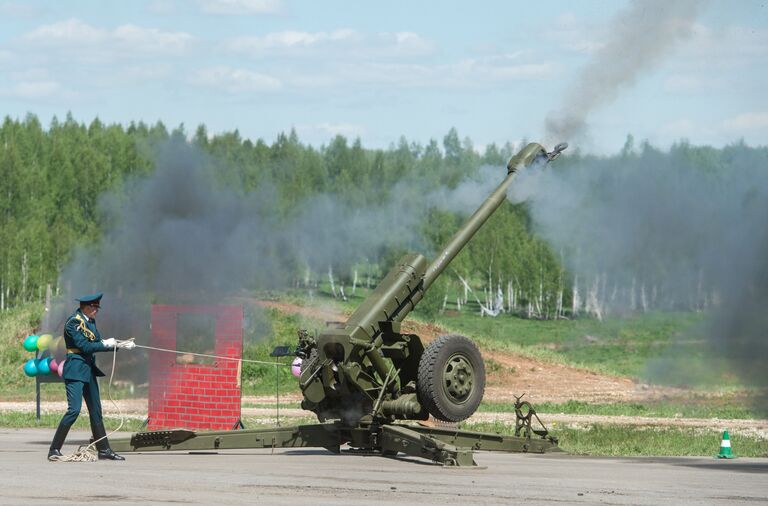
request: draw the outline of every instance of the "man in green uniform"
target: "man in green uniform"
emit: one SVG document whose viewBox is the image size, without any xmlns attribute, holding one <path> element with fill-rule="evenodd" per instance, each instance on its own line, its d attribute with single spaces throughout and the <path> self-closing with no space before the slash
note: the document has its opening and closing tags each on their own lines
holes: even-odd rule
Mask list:
<svg viewBox="0 0 768 506">
<path fill-rule="evenodd" d="M 98 451 L 98 459 L 123 460 L 125 458 L 113 452 L 109 445 L 103 423 L 101 404 L 97 377 L 105 375 L 96 365 L 94 353 L 113 350 L 119 348 L 131 349 L 136 345 L 131 341 L 117 342 L 114 338 L 102 339 L 96 326 L 95 317 L 99 310 L 102 292 L 77 299 L 80 303 L 79 308 L 70 316 L 65 325 L 64 337 L 67 349 L 67 353 L 62 376 L 65 383 L 68 405 L 67 411 L 61 420 L 55 434 L 48 453 L 48 460 L 58 460 L 62 457 L 61 448 L 71 427 L 79 416 L 83 397 L 88 409 L 91 429 Z"/>
</svg>

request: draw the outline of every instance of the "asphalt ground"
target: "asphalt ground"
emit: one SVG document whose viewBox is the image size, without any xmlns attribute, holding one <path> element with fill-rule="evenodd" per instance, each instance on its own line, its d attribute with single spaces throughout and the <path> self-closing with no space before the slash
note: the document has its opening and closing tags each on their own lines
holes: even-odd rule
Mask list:
<svg viewBox="0 0 768 506">
<path fill-rule="evenodd" d="M 126 462 L 104 461 L 89 463 L 47 462 L 46 456 L 53 429 L 0 429 L 0 504 L 46 504 L 267 504 L 286 505 L 309 504 L 467 504 L 558 503 L 645 504 L 768 504 L 768 459 L 740 459 L 725 461 L 708 458 L 618 458 L 512 454 L 477 452 L 475 458 L 481 468 L 447 468 L 418 459 L 381 457 L 344 452 L 337 456 L 322 449 L 246 450 L 199 454 L 146 452 L 125 454 Z M 62 452 L 73 453 L 89 436 L 84 432 L 72 432 Z"/>
</svg>

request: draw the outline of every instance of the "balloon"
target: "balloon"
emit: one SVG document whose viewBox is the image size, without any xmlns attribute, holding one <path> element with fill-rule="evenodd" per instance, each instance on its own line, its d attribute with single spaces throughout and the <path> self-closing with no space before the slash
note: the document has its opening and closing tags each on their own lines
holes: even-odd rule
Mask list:
<svg viewBox="0 0 768 506">
<path fill-rule="evenodd" d="M 24 364 L 23 368 L 24 372 L 27 376 L 32 377 L 36 375 L 38 373 L 36 361 L 35 359 L 30 359 Z"/>
<path fill-rule="evenodd" d="M 53 374 L 58 374 L 58 368 L 59 364 L 57 360 L 54 358 L 52 359 L 51 359 L 49 363 L 50 373 Z"/>
<path fill-rule="evenodd" d="M 44 334 L 39 337 L 36 344 L 37 344 L 37 349 L 41 351 L 47 349 L 53 338 L 50 334 Z"/>
<path fill-rule="evenodd" d="M 66 344 L 64 340 L 63 336 L 57 336 L 52 342 L 49 346 L 49 349 L 53 355 L 57 357 L 62 358 L 66 355 Z"/>
<path fill-rule="evenodd" d="M 26 351 L 32 352 L 37 351 L 37 346 L 38 336 L 34 335 L 29 335 L 25 340 L 23 343 L 23 346 Z"/>
<path fill-rule="evenodd" d="M 63 371 L 66 360 L 67 359 L 63 360 L 59 363 L 57 373 L 59 377 L 62 377 L 63 375 Z"/>
<path fill-rule="evenodd" d="M 296 377 L 300 377 L 301 373 L 301 368 L 302 360 L 300 357 L 296 357 L 293 361 L 291 365 L 291 371 L 292 375 Z"/>
<path fill-rule="evenodd" d="M 50 358 L 42 358 L 37 361 L 37 367 L 38 375 L 45 375 L 50 374 L 51 370 L 50 369 Z"/>
</svg>

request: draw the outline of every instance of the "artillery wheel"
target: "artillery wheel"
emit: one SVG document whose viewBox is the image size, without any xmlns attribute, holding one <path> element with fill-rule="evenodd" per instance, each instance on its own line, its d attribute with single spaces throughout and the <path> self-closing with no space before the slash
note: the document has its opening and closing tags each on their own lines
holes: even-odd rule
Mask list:
<svg viewBox="0 0 768 506">
<path fill-rule="evenodd" d="M 418 369 L 417 391 L 420 402 L 433 417 L 440 420 L 452 422 L 462 421 L 473 414 L 483 398 L 485 383 L 485 371 L 483 359 L 477 346 L 468 338 L 460 335 L 446 335 L 440 337 L 428 345 L 421 357 Z"/>
</svg>

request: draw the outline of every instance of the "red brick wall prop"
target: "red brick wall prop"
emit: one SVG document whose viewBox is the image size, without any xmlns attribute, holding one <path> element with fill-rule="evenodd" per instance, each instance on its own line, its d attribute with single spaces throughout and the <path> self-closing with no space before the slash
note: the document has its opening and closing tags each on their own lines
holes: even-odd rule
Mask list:
<svg viewBox="0 0 768 506">
<path fill-rule="evenodd" d="M 149 431 L 176 428 L 212 430 L 230 430 L 241 419 L 241 361 L 216 359 L 212 364 L 187 364 L 177 363 L 178 354 L 149 350 Z M 151 313 L 151 347 L 177 350 L 177 317 L 184 313 L 203 313 L 215 318 L 215 355 L 240 359 L 242 355 L 243 335 L 243 306 L 232 305 L 218 306 L 186 305 L 153 305 Z"/>
</svg>

